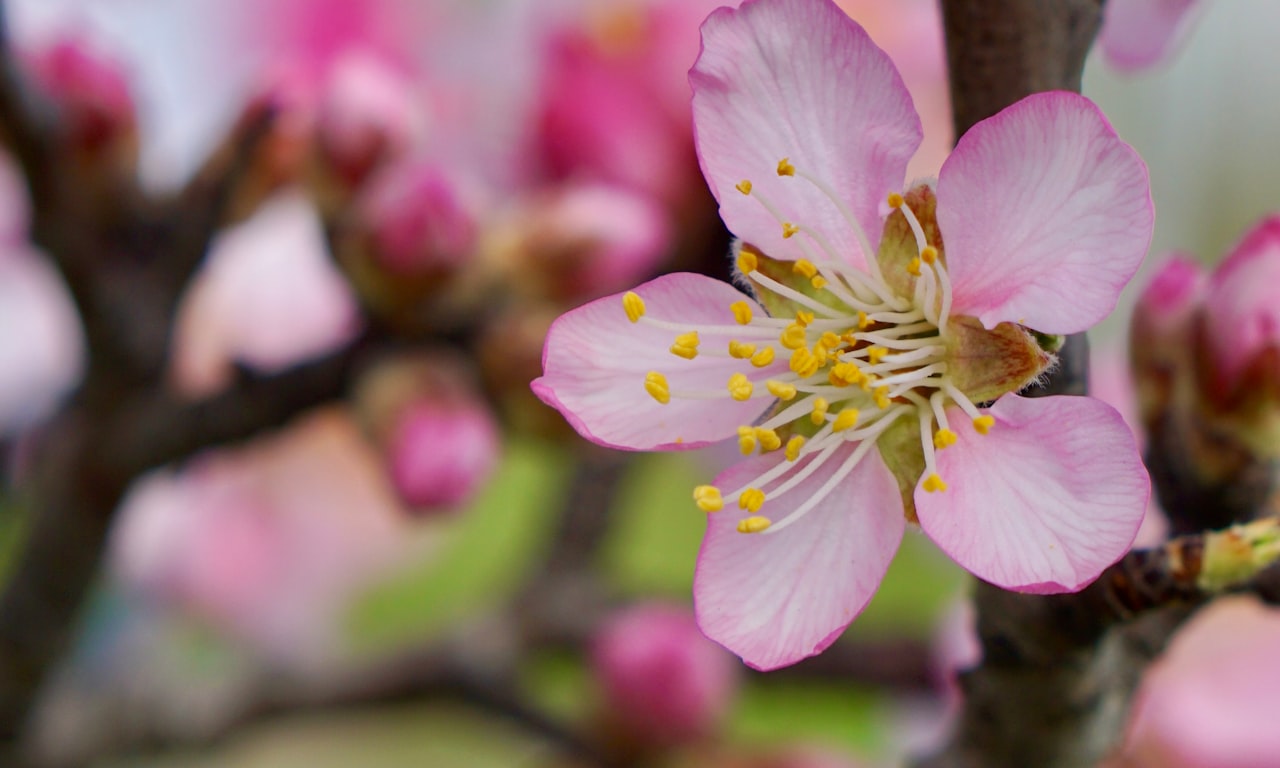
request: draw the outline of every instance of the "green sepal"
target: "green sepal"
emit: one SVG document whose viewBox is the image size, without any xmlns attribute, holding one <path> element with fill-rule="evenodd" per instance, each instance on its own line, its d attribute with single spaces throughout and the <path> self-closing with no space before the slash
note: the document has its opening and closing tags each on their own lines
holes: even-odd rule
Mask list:
<svg viewBox="0 0 1280 768">
<path fill-rule="evenodd" d="M 798 311 L 811 311 L 806 307 L 788 298 L 781 296 L 740 272 L 737 266 L 738 258 L 743 250 L 754 255 L 758 265 L 757 270 L 763 275 L 793 290 L 826 306 L 847 313 L 851 311 L 830 292 L 823 289 L 814 288 L 809 278 L 793 270 L 795 262 L 774 259 L 765 255 L 753 245 L 738 240 L 733 250 L 735 279 L 749 284 L 757 300 L 773 318 L 795 318 Z"/>
<path fill-rule="evenodd" d="M 905 518 L 912 523 L 919 523 L 914 501 L 914 494 L 916 486 L 925 471 L 925 462 L 920 439 L 918 422 L 910 418 L 899 418 L 877 438 L 877 447 L 882 457 L 898 484 L 902 499 Z"/>
</svg>

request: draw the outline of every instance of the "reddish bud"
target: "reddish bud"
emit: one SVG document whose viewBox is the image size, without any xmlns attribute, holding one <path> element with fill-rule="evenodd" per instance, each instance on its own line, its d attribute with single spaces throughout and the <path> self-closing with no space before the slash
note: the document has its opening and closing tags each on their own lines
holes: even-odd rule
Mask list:
<svg viewBox="0 0 1280 768">
<path fill-rule="evenodd" d="M 423 510 L 452 509 L 468 502 L 490 476 L 500 454 L 500 440 L 498 428 L 487 407 L 475 400 L 435 401 L 426 398 L 402 410 L 388 446 L 389 468 L 393 485 L 400 497 L 412 507 Z"/>
<path fill-rule="evenodd" d="M 95 159 L 110 155 L 119 162 L 130 167 L 136 159 L 137 145 L 137 129 L 134 104 L 125 74 L 120 66 L 78 41 L 63 40 L 28 57 L 28 62 L 32 77 L 59 110 L 67 138 L 76 151 Z"/>
<path fill-rule="evenodd" d="M 663 747 L 689 743 L 709 735 L 724 715 L 732 699 L 736 683 L 733 658 L 702 636 L 691 613 L 682 608 L 659 604 L 645 604 L 623 611 L 612 618 L 599 632 L 594 641 L 592 663 L 609 709 L 610 724 L 625 738 L 639 744 Z"/>
<path fill-rule="evenodd" d="M 458 184 L 432 164 L 412 164 L 390 169 L 375 182 L 362 207 L 362 214 L 371 237 L 373 249 L 372 258 L 388 272 L 418 276 L 449 271 L 458 266 L 473 253 L 478 233 L 475 217 Z"/>
</svg>

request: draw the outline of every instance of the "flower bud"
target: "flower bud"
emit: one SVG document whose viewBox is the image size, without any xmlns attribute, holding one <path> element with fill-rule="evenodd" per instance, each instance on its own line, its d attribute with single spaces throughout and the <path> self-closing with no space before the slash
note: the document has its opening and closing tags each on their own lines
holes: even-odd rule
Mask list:
<svg viewBox="0 0 1280 768">
<path fill-rule="evenodd" d="M 1198 318 L 1206 288 L 1207 276 L 1204 270 L 1188 256 L 1176 253 L 1166 260 L 1137 301 L 1130 329 L 1130 355 L 1142 419 L 1147 423 L 1166 408 L 1180 379 L 1193 376 L 1193 351 L 1196 341 Z"/>
<path fill-rule="evenodd" d="M 478 229 L 473 210 L 466 200 L 460 184 L 434 165 L 418 163 L 391 168 L 373 183 L 361 206 L 361 215 L 371 241 L 373 259 L 386 271 L 402 276 L 418 276 L 451 272 L 472 254 L 476 243 Z"/>
<path fill-rule="evenodd" d="M 414 508 L 428 510 L 458 507 L 471 499 L 491 474 L 500 453 L 499 431 L 487 407 L 477 401 L 442 402 L 425 399 L 404 408 L 387 449 L 392 483 L 399 496 Z"/>
<path fill-rule="evenodd" d="M 34 80 L 56 107 L 69 149 L 78 162 L 119 172 L 132 171 L 137 159 L 137 127 L 135 107 L 126 76 L 120 66 L 79 41 L 63 40 L 28 57 L 28 64 Z"/>
<path fill-rule="evenodd" d="M 1273 401 L 1280 393 L 1280 214 L 1265 219 L 1244 237 L 1211 276 L 1205 298 L 1205 339 L 1208 357 L 1200 364 L 1214 366 L 1210 382 L 1217 397 L 1232 400 L 1259 394 Z"/>
<path fill-rule="evenodd" d="M 355 403 L 366 432 L 381 449 L 393 489 L 412 511 L 422 513 L 451 510 L 465 504 L 479 491 L 497 464 L 501 450 L 501 432 L 487 404 L 477 394 L 473 375 L 464 359 L 441 350 L 383 361 L 363 375 L 356 392 Z"/>
<path fill-rule="evenodd" d="M 421 117 L 413 88 L 408 78 L 373 56 L 350 53 L 337 59 L 321 94 L 316 116 L 318 149 L 321 165 L 341 190 L 352 190 L 361 185 L 383 163 L 404 153 L 420 130 Z"/>
<path fill-rule="evenodd" d="M 637 744 L 664 747 L 690 743 L 710 734 L 726 712 L 736 685 L 733 659 L 701 634 L 687 609 L 661 604 L 645 604 L 625 610 L 612 618 L 596 635 L 590 659 L 607 703 L 609 723 L 620 736 Z"/>
<path fill-rule="evenodd" d="M 525 291 L 564 300 L 595 297 L 630 284 L 651 274 L 671 249 L 669 221 L 663 209 L 651 199 L 618 186 L 593 184 L 568 185 L 529 202 L 510 224 L 498 256 L 508 261 Z"/>
</svg>

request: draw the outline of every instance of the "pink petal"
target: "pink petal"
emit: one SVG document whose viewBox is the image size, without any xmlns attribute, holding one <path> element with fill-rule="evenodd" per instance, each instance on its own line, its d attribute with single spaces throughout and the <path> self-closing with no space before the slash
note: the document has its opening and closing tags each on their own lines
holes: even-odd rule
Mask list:
<svg viewBox="0 0 1280 768">
<path fill-rule="evenodd" d="M 922 128 L 909 94 L 888 56 L 870 40 L 865 31 L 827 0 L 748 0 L 737 10 L 719 9 L 703 25 L 703 51 L 691 72 L 696 146 L 704 173 L 730 230 L 775 258 L 796 259 L 804 256 L 800 243 L 808 237 L 782 238 L 780 224 L 759 200 L 740 194 L 734 186 L 745 179 L 790 222 L 823 233 L 841 257 L 857 266 L 866 263 L 853 230 L 827 195 L 800 177 L 781 178 L 775 170 L 785 156 L 800 170 L 823 180 L 848 207 L 875 249 L 883 225 L 878 210 L 887 193 L 901 190 L 907 163 L 921 142 Z"/>
<path fill-rule="evenodd" d="M 559 410 L 581 435 L 602 445 L 633 450 L 670 450 L 696 448 L 732 435 L 738 426 L 754 422 L 772 401 L 766 397 L 740 402 L 730 399 L 726 385 L 732 373 L 744 372 L 755 382 L 787 370 L 786 356 L 764 369 L 755 369 L 746 361 L 704 354 L 688 361 L 669 352 L 678 332 L 628 321 L 620 293 L 587 304 L 560 317 L 549 330 L 543 356 L 543 375 L 531 384 L 537 397 Z M 709 325 L 737 328 L 729 305 L 746 300 L 758 316 L 766 314 L 756 303 L 725 282 L 698 275 L 682 273 L 662 276 L 634 289 L 646 304 L 646 317 L 681 323 L 687 331 L 700 330 L 702 351 L 724 352 L 731 335 L 704 332 Z M 665 374 L 671 390 L 707 390 L 725 395 L 715 399 L 683 399 L 673 396 L 668 404 L 661 404 L 648 395 L 643 384 L 649 371 Z"/>
<path fill-rule="evenodd" d="M 978 317 L 988 328 L 1002 321 L 1014 321 L 1046 333 L 1076 333 L 1093 325 L 1113 310 L 1120 292 L 1137 269 L 1148 248 L 1153 228 L 1153 210 L 1146 167 L 1133 149 L 1119 139 L 1097 107 L 1086 98 L 1062 91 L 1032 95 L 971 128 L 961 139 L 940 172 L 937 211 L 954 288 L 954 312 Z"/>
<path fill-rule="evenodd" d="M 1110 64 L 1120 71 L 1133 72 L 1159 64 L 1171 55 L 1185 37 L 1193 18 L 1189 13 L 1199 4 L 1198 0 L 1107 0 L 1104 21 L 1099 37 L 1099 46 Z"/>
<path fill-rule="evenodd" d="M 915 498 L 922 527 L 945 552 L 978 577 L 1010 590 L 1034 593 L 1076 592 L 1128 551 L 1146 510 L 1150 485 L 1132 435 L 1115 409 L 1093 398 L 1061 396 L 1031 399 L 1008 394 L 987 411 L 997 422 L 984 437 L 966 424 L 952 424 L 960 440 L 938 454 L 938 471 L 949 486 L 944 492 L 928 493 L 917 487 Z M 952 408 L 952 422 L 960 422 L 964 414 Z"/>
<path fill-rule="evenodd" d="M 1234 381 L 1265 349 L 1280 346 L 1280 303 L 1276 299 L 1280 278 L 1280 214 L 1265 219 L 1246 235 L 1211 276 L 1204 306 L 1211 349 L 1215 354 L 1220 376 L 1228 382 Z"/>
<path fill-rule="evenodd" d="M 751 667 L 764 670 L 782 667 L 823 651 L 865 607 L 877 589 L 901 540 L 905 526 L 901 497 L 895 480 L 874 448 L 832 492 L 798 522 L 774 533 L 742 534 L 735 527 L 746 514 L 734 506 L 710 515 L 695 574 L 694 595 L 699 625 L 705 634 L 742 658 Z M 775 502 L 766 501 L 760 513 L 778 521 L 818 490 L 854 448 L 852 444 L 836 452 L 823 467 Z M 716 486 L 727 492 L 747 483 L 782 459 L 775 453 L 741 463 L 716 477 Z"/>
</svg>

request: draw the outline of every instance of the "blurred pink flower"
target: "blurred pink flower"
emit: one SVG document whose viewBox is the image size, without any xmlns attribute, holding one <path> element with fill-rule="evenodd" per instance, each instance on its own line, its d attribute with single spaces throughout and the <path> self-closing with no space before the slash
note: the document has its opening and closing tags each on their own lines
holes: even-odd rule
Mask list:
<svg viewBox="0 0 1280 768">
<path fill-rule="evenodd" d="M 223 625 L 261 651 L 287 663 L 302 663 L 335 650 L 339 628 L 336 621 L 353 591 L 412 551 L 398 506 L 386 484 L 380 461 L 348 417 L 337 411 L 323 411 L 277 435 L 242 449 L 206 455 L 181 472 L 163 470 L 139 481 L 124 502 L 111 545 L 110 563 L 125 584 Z"/>
<path fill-rule="evenodd" d="M 1131 768 L 1275 768 L 1280 751 L 1280 731 L 1274 726 L 1280 707 L 1280 663 L 1275 650 L 1280 646 L 1280 611 L 1248 597 L 1224 597 L 1207 606 L 1184 625 L 1159 660 L 1149 668 L 1136 696 L 1121 765 Z"/>
<path fill-rule="evenodd" d="M 643 745 L 669 747 L 694 742 L 712 734 L 727 712 L 736 689 L 736 664 L 731 657 L 702 636 L 689 609 L 651 602 L 620 611 L 602 626 L 593 641 L 591 664 L 604 694 L 610 723 Z"/>
<path fill-rule="evenodd" d="M 456 398 L 435 400 L 425 398 L 404 408 L 392 430 L 387 451 L 392 483 L 402 500 L 413 509 L 425 511 L 454 509 L 466 503 L 479 492 L 495 467 L 501 451 L 500 431 L 487 406 L 481 402 Z"/>
<path fill-rule="evenodd" d="M 720 0 L 624 0 L 582 3 L 572 21 L 558 25 L 548 34 L 540 120 L 541 150 L 552 178 L 587 178 L 622 184 L 673 206 L 681 205 L 700 186 L 693 149 L 687 73 L 698 53 L 698 28 L 705 16 L 720 5 L 737 4 Z"/>
<path fill-rule="evenodd" d="M 43 257 L 23 246 L 0 244 L 0 435 L 28 427 L 48 415 L 80 377 L 84 364 L 84 338 L 78 315 L 68 291 L 59 274 Z"/>
<path fill-rule="evenodd" d="M 1025 328 L 1053 335 L 1080 332 L 1107 314 L 1146 253 L 1153 217 L 1145 166 L 1087 99 L 1063 92 L 1034 95 L 972 128 L 949 157 L 936 184 L 898 192 L 922 131 L 909 95 L 888 58 L 857 25 L 826 0 L 748 0 L 738 10 L 720 9 L 703 25 L 704 49 L 691 75 L 698 156 L 727 226 L 740 237 L 738 277 L 755 288 L 753 297 L 705 276 L 673 274 L 567 313 L 551 327 L 535 392 L 589 440 L 629 450 L 688 450 L 737 434 L 748 460 L 693 493 L 699 507 L 710 514 L 695 577 L 695 600 L 701 629 L 759 669 L 779 667 L 824 650 L 871 599 L 911 519 L 969 571 L 1004 588 L 1039 593 L 1079 590 L 1129 548 L 1147 501 L 1149 486 L 1131 435 L 1113 409 L 1094 399 L 1075 397 L 1023 398 L 1015 394 L 1053 362 Z"/>
<path fill-rule="evenodd" d="M 244 364 L 261 371 L 274 372 L 333 349 L 350 339 L 358 327 L 357 308 L 349 287 L 330 261 L 318 217 L 308 203 L 296 193 L 286 193 L 266 203 L 251 220 L 221 234 L 181 306 L 175 333 L 174 376 L 180 388 L 192 394 L 207 394 L 226 384 L 234 374 L 234 364 Z"/>
<path fill-rule="evenodd" d="M 1135 72 L 1161 64 L 1173 54 L 1184 39 L 1194 20 L 1194 12 L 1203 0 L 1108 0 L 1104 8 L 1104 22 L 1099 35 L 1099 45 L 1108 62 L 1119 71 Z"/>
</svg>

